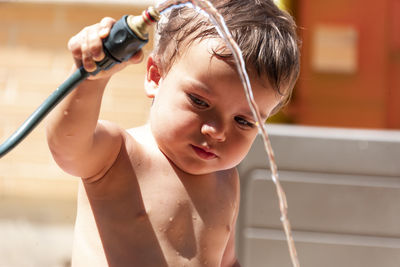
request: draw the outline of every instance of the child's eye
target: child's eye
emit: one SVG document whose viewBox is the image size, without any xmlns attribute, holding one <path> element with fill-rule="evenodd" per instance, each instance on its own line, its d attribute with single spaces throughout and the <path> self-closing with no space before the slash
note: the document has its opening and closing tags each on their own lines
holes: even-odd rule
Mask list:
<svg viewBox="0 0 400 267">
<path fill-rule="evenodd" d="M 251 122 L 250 122 L 245 119 L 241 117 L 236 116 L 235 118 L 234 118 L 237 123 L 241 126 L 243 127 L 244 125 L 244 127 L 253 128 L 255 127 L 255 124 Z"/>
<path fill-rule="evenodd" d="M 188 94 L 189 97 L 192 103 L 197 106 L 202 108 L 206 108 L 209 107 L 208 103 L 206 103 L 206 102 L 191 94 Z"/>
</svg>

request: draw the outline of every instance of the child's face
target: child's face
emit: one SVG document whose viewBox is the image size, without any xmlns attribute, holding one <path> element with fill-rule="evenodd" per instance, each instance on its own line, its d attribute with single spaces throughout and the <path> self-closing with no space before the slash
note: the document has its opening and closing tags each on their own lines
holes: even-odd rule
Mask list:
<svg viewBox="0 0 400 267">
<path fill-rule="evenodd" d="M 258 132 L 257 126 L 247 102 L 242 84 L 235 68 L 230 65 L 222 59 L 212 55 L 212 48 L 217 48 L 221 41 L 216 39 L 207 39 L 200 42 L 196 42 L 190 46 L 183 56 L 177 60 L 165 77 L 152 83 L 156 85 L 156 92 L 150 115 L 151 130 L 160 149 L 179 169 L 192 174 L 204 174 L 234 167 L 245 157 Z M 268 82 L 252 78 L 251 83 L 255 99 L 264 120 L 268 114 L 280 102 L 280 97 L 273 91 Z"/>
</svg>

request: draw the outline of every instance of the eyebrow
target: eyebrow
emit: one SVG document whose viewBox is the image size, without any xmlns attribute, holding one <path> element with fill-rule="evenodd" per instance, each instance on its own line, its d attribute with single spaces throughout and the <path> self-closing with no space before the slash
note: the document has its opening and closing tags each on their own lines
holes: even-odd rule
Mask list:
<svg viewBox="0 0 400 267">
<path fill-rule="evenodd" d="M 266 114 L 263 112 L 259 111 L 260 115 L 262 120 L 266 120 L 268 118 Z M 253 114 L 250 110 L 249 112 L 246 112 L 245 115 L 248 116 L 248 117 L 253 119 L 256 120 L 256 118 L 254 118 Z"/>
<path fill-rule="evenodd" d="M 185 78 L 186 82 L 197 89 L 199 89 L 206 93 L 206 94 L 210 95 L 212 93 L 209 87 L 202 82 L 199 81 L 191 78 Z"/>
<path fill-rule="evenodd" d="M 211 94 L 211 91 L 208 86 L 204 84 L 204 83 L 194 79 L 190 78 L 186 78 L 185 80 L 192 86 L 196 88 L 200 89 L 206 93 L 207 94 Z M 263 120 L 267 120 L 268 116 L 264 112 L 260 111 L 259 110 L 260 115 Z M 251 113 L 251 108 L 249 111 L 244 113 L 247 116 L 253 119 L 255 119 L 252 112 Z M 247 98 L 246 101 L 247 103 Z"/>
</svg>

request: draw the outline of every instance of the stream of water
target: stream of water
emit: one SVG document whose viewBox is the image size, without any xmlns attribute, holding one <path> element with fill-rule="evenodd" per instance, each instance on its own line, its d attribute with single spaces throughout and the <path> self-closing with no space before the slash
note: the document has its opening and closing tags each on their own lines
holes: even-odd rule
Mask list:
<svg viewBox="0 0 400 267">
<path fill-rule="evenodd" d="M 288 207 L 285 193 L 280 183 L 279 179 L 277 166 L 274 154 L 265 124 L 260 115 L 258 107 L 254 99 L 249 77 L 247 73 L 245 63 L 240 48 L 234 40 L 223 18 L 209 1 L 205 0 L 189 0 L 185 1 L 173 0 L 167 0 L 158 4 L 156 8 L 161 14 L 171 8 L 175 8 L 184 5 L 193 8 L 208 18 L 213 23 L 222 39 L 224 39 L 227 45 L 232 52 L 240 78 L 242 82 L 248 103 L 262 135 L 269 162 L 272 175 L 272 179 L 275 185 L 279 201 L 279 205 L 281 216 L 280 220 L 281 220 L 285 234 L 293 267 L 300 267 L 300 266 L 288 216 Z"/>
</svg>

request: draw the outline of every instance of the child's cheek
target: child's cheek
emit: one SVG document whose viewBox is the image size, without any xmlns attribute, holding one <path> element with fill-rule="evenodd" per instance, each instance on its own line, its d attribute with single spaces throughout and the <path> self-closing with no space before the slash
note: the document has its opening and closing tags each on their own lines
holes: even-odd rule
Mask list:
<svg viewBox="0 0 400 267">
<path fill-rule="evenodd" d="M 201 112 L 195 107 L 186 99 L 181 99 L 184 101 L 181 101 L 178 106 L 177 104 L 178 110 L 176 110 L 180 115 L 181 123 L 184 124 L 190 124 L 201 121 Z"/>
<path fill-rule="evenodd" d="M 194 112 L 189 109 L 185 109 L 180 111 L 180 116 L 178 124 L 184 129 L 188 129 L 187 130 L 195 128 L 195 127 L 200 128 L 201 118 L 198 114 Z"/>
<path fill-rule="evenodd" d="M 239 130 L 239 131 L 234 132 L 227 141 L 227 146 L 231 155 L 235 160 L 238 164 L 245 157 L 250 149 L 258 131 L 252 131 L 244 132 Z"/>
</svg>

